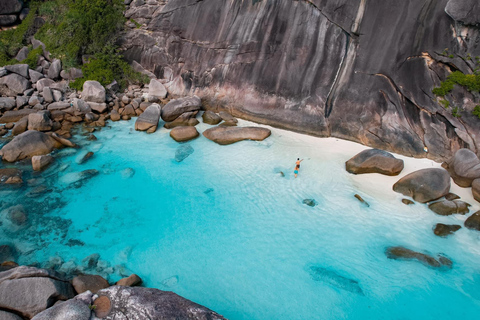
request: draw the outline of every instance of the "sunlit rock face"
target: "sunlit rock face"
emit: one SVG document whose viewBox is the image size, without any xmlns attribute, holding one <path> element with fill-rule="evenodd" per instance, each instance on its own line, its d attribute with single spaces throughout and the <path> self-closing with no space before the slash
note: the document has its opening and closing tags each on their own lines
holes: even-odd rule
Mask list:
<svg viewBox="0 0 480 320">
<path fill-rule="evenodd" d="M 126 16 L 144 26 L 134 26 L 123 36 L 122 43 L 127 59 L 138 62 L 146 69 L 165 81 L 168 91 L 176 95 L 195 94 L 207 101 L 207 107 L 214 109 L 227 109 L 236 116 L 318 136 L 333 136 L 356 141 L 378 148 L 390 150 L 411 156 L 444 159 L 452 155 L 455 150 L 465 147 L 478 153 L 478 118 L 470 114 L 480 98 L 460 88 L 455 89 L 451 96 L 452 107 L 445 109 L 431 92 L 452 71 L 473 72 L 475 59 L 465 58 L 480 56 L 478 12 L 465 10 L 465 2 L 450 0 L 408 0 L 399 2 L 375 0 L 317 0 L 307 1 L 275 0 L 224 1 L 220 0 L 177 0 L 152 2 L 133 1 L 127 9 Z M 459 118 L 452 116 L 453 106 L 458 106 Z"/>
</svg>

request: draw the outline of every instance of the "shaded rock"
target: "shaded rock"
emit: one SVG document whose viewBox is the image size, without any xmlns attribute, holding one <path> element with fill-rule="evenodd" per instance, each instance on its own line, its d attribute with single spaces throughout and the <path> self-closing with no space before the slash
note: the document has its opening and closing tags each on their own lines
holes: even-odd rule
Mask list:
<svg viewBox="0 0 480 320">
<path fill-rule="evenodd" d="M 42 155 L 38 156 L 33 156 L 32 159 L 32 166 L 34 171 L 40 171 L 44 169 L 54 161 L 53 157 L 49 155 Z"/>
<path fill-rule="evenodd" d="M 48 71 L 48 78 L 53 79 L 57 79 L 60 77 L 60 73 L 62 69 L 62 67 L 61 60 L 57 59 L 54 59 L 50 66 L 49 70 Z"/>
<path fill-rule="evenodd" d="M 432 168 L 430 169 L 424 169 L 416 171 L 407 175 L 395 183 L 393 187 L 393 191 L 401 193 L 406 196 L 411 197 L 416 201 L 424 203 L 438 199 L 449 193 L 450 187 L 450 177 L 447 171 L 443 169 Z"/>
<path fill-rule="evenodd" d="M 81 99 L 75 99 L 77 98 L 73 99 L 72 104 L 75 111 L 86 114 L 86 113 L 91 112 L 91 108 L 90 105 L 83 100 Z"/>
<path fill-rule="evenodd" d="M 451 234 L 452 234 L 462 228 L 461 227 L 460 225 L 447 225 L 440 223 L 438 223 L 434 228 L 434 234 L 441 237 L 445 237 Z"/>
<path fill-rule="evenodd" d="M 91 109 L 96 112 L 100 114 L 105 112 L 109 109 L 108 108 L 106 103 L 100 103 L 90 102 L 88 103 Z"/>
<path fill-rule="evenodd" d="M 28 104 L 31 106 L 35 106 L 40 104 L 41 105 L 44 101 L 43 97 L 41 97 L 37 95 L 32 95 L 29 99 Z M 44 106 L 40 106 L 41 109 Z"/>
<path fill-rule="evenodd" d="M 83 77 L 83 73 L 81 69 L 75 68 L 71 68 L 67 70 L 69 71 L 63 70 L 61 71 L 60 75 L 63 79 L 70 80 L 75 80 L 75 79 Z"/>
<path fill-rule="evenodd" d="M 148 133 L 152 133 L 156 131 L 160 117 L 161 113 L 161 106 L 155 103 L 149 106 L 138 118 L 135 123 L 135 130 L 142 131 L 147 131 Z"/>
<path fill-rule="evenodd" d="M 468 218 L 466 220 L 464 224 L 464 225 L 466 228 L 475 230 L 480 231 L 480 211 L 477 211 Z"/>
<path fill-rule="evenodd" d="M 97 291 L 110 287 L 107 281 L 102 277 L 98 275 L 80 275 L 72 279 L 72 284 L 74 288 L 77 293 L 82 293 L 87 291 L 91 291 L 93 293 L 97 293 Z"/>
<path fill-rule="evenodd" d="M 23 106 L 27 105 L 28 101 L 28 97 L 24 96 L 17 96 L 16 101 L 16 107 L 19 108 L 23 107 Z"/>
<path fill-rule="evenodd" d="M 472 183 L 472 194 L 475 200 L 479 202 L 480 202 L 480 179 L 475 179 Z"/>
<path fill-rule="evenodd" d="M 317 201 L 316 203 L 315 199 L 304 199 L 302 202 L 302 203 L 307 205 L 311 207 L 315 207 L 317 205 Z"/>
<path fill-rule="evenodd" d="M 15 57 L 16 60 L 20 62 L 26 59 L 30 51 L 28 47 L 25 46 L 21 49 L 20 49 Z"/>
<path fill-rule="evenodd" d="M 0 309 L 0 319 L 3 320 L 23 320 L 22 318 L 12 313 L 7 312 L 5 311 L 1 311 Z"/>
<path fill-rule="evenodd" d="M 74 299 L 72 299 L 65 302 L 56 305 L 36 315 L 32 320 L 89 320 L 91 316 L 91 311 L 88 305 L 84 302 Z"/>
<path fill-rule="evenodd" d="M 36 70 L 29 69 L 29 76 L 32 83 L 37 83 L 37 81 L 45 77 L 44 76 L 41 72 L 34 71 Z M 38 90 L 38 87 L 37 88 Z M 43 91 L 43 88 L 42 89 Z"/>
<path fill-rule="evenodd" d="M 167 129 L 172 129 L 176 127 L 183 126 L 196 126 L 199 122 L 196 118 L 197 113 L 198 115 L 198 111 L 192 111 L 190 112 L 186 112 L 182 114 L 174 120 L 175 121 L 165 123 L 164 127 Z"/>
<path fill-rule="evenodd" d="M 200 135 L 199 134 L 195 127 L 189 126 L 183 126 L 179 127 L 175 127 L 175 128 L 171 130 L 170 135 L 175 141 L 179 142 L 183 142 L 191 140 L 196 138 Z"/>
<path fill-rule="evenodd" d="M 453 179 L 455 183 L 462 187 L 470 187 L 474 179 L 480 178 L 480 160 L 475 153 L 468 149 L 459 149 L 454 155 L 454 156 L 441 165 L 448 171 L 450 175 Z"/>
<path fill-rule="evenodd" d="M 460 200 L 452 200 L 454 201 L 446 200 L 442 200 L 444 201 L 440 201 L 429 204 L 429 209 L 440 215 L 446 216 L 454 214 L 465 214 L 469 212 L 468 206 L 469 208 L 470 204 Z"/>
<path fill-rule="evenodd" d="M 3 263 L 9 261 L 15 261 L 16 257 L 16 251 L 11 246 L 7 245 L 0 245 L 0 263 Z"/>
<path fill-rule="evenodd" d="M 388 247 L 385 252 L 386 256 L 390 259 L 401 260 L 416 260 L 427 266 L 435 268 L 450 267 L 452 264 L 451 260 L 445 257 L 442 258 L 442 261 L 438 260 L 431 256 L 421 253 L 402 247 Z"/>
<path fill-rule="evenodd" d="M 449 0 L 445 8 L 445 12 L 451 17 L 455 20 L 461 22 L 466 25 L 478 25 L 480 22 L 480 3 L 475 0 Z"/>
<path fill-rule="evenodd" d="M 176 99 L 172 100 L 163 107 L 161 115 L 162 119 L 167 122 L 171 122 L 177 118 L 182 114 L 186 112 L 192 111 L 196 111 L 200 110 L 201 106 L 201 99 L 196 96 L 188 97 Z"/>
<path fill-rule="evenodd" d="M 82 99 L 88 102 L 104 103 L 106 99 L 106 95 L 105 88 L 97 81 L 86 81 L 83 86 L 82 97 Z"/>
<path fill-rule="evenodd" d="M 29 114 L 28 117 L 28 130 L 46 131 L 50 131 L 52 128 L 53 123 L 51 119 L 50 118 L 50 113 L 47 109 L 47 111 L 42 111 L 35 113 Z"/>
<path fill-rule="evenodd" d="M 258 127 L 216 127 L 205 130 L 203 133 L 204 136 L 210 140 L 222 145 L 226 145 L 234 143 L 239 141 L 246 140 L 254 140 L 261 141 L 265 139 L 270 136 L 271 132 L 269 129 Z"/>
<path fill-rule="evenodd" d="M 400 201 L 406 205 L 411 205 L 415 203 L 411 200 L 407 199 L 403 199 Z"/>
<path fill-rule="evenodd" d="M 54 148 L 55 144 L 51 137 L 44 133 L 38 131 L 30 130 L 17 136 L 0 150 L 0 157 L 1 155 L 4 161 L 13 162 L 27 158 L 37 155 L 44 155 L 50 153 Z"/>
<path fill-rule="evenodd" d="M 445 199 L 448 200 L 454 200 L 459 199 L 461 198 L 457 195 L 453 193 L 447 193 L 449 194 L 445 195 Z"/>
<path fill-rule="evenodd" d="M 225 111 L 221 111 L 220 110 L 219 115 L 223 121 L 236 124 L 239 121 L 229 113 Z"/>
<path fill-rule="evenodd" d="M 17 15 L 0 15 L 0 26 L 8 26 L 14 24 L 17 20 Z"/>
<path fill-rule="evenodd" d="M 150 97 L 160 99 L 165 99 L 167 95 L 167 91 L 166 89 L 161 82 L 155 79 L 151 79 L 149 84 L 148 99 L 153 102 L 153 99 Z"/>
<path fill-rule="evenodd" d="M 95 311 L 97 317 L 104 317 L 111 320 L 124 317 L 130 319 L 136 319 L 140 315 L 147 315 L 152 319 L 181 319 L 202 320 L 211 319 L 219 320 L 226 319 L 214 312 L 204 307 L 179 296 L 172 292 L 163 291 L 155 289 L 136 287 L 113 286 L 98 292 L 99 298 L 93 302 L 97 307 Z M 101 308 L 97 306 L 102 303 Z M 97 301 L 100 299 L 104 301 Z"/>
<path fill-rule="evenodd" d="M 86 257 L 82 260 L 82 265 L 87 268 L 91 268 L 90 269 L 96 266 L 99 260 L 100 256 L 97 252 Z"/>
<path fill-rule="evenodd" d="M 46 103 L 52 103 L 54 100 L 52 90 L 48 87 L 44 87 L 43 90 L 43 97 Z"/>
<path fill-rule="evenodd" d="M 10 97 L 0 97 L 0 111 L 8 111 L 16 107 L 16 100 Z"/>
<path fill-rule="evenodd" d="M 121 120 L 121 116 L 120 115 L 116 110 L 112 110 L 110 114 L 110 119 L 113 121 L 117 121 Z"/>
<path fill-rule="evenodd" d="M 361 295 L 364 295 L 364 293 L 360 286 L 359 282 L 357 281 L 343 276 L 334 271 L 321 267 L 315 266 L 311 266 L 308 271 L 313 280 L 323 282 L 331 286 L 354 293 Z"/>
<path fill-rule="evenodd" d="M 346 170 L 351 173 L 355 174 L 372 173 L 378 173 L 391 176 L 397 175 L 403 170 L 404 166 L 403 160 L 398 159 L 388 152 L 382 150 L 374 149 L 369 149 L 361 152 L 346 162 Z"/>
<path fill-rule="evenodd" d="M 1 169 L 0 170 L 0 185 L 5 184 L 19 184 L 23 183 L 22 176 L 22 171 L 16 168 L 3 168 Z"/>
<path fill-rule="evenodd" d="M 32 113 L 33 113 L 37 112 L 35 110 L 27 109 L 24 109 L 20 110 L 14 110 L 5 112 L 1 118 L 0 116 L 0 123 L 5 123 L 16 122 Z"/>
<path fill-rule="evenodd" d="M 175 159 L 177 162 L 181 162 L 194 152 L 194 150 L 190 145 L 186 144 L 185 144 L 178 147 L 175 153 Z"/>
<path fill-rule="evenodd" d="M 27 79 L 29 78 L 29 68 L 28 64 L 16 64 L 14 65 L 9 65 L 5 66 L 5 69 L 10 72 L 13 73 L 17 74 Z"/>
<path fill-rule="evenodd" d="M 7 96 L 15 96 L 22 93 L 31 87 L 31 83 L 26 78 L 14 73 L 12 73 L 0 78 L 0 94 Z"/>
<path fill-rule="evenodd" d="M 356 194 L 353 196 L 360 201 L 360 202 L 364 204 L 368 207 L 370 207 L 370 206 L 360 195 Z"/>
<path fill-rule="evenodd" d="M 215 125 L 221 122 L 222 120 L 222 118 L 218 115 L 212 111 L 208 110 L 203 113 L 202 118 L 204 123 L 212 125 Z"/>
<path fill-rule="evenodd" d="M 22 9 L 23 5 L 23 1 L 21 0 L 2 0 L 0 3 L 0 15 L 14 14 L 20 12 Z"/>
<path fill-rule="evenodd" d="M 44 87 L 48 87 L 52 88 L 53 87 L 55 83 L 52 79 L 47 78 L 43 78 L 39 80 L 38 80 L 36 84 L 37 86 L 37 91 L 39 92 L 43 92 Z"/>
<path fill-rule="evenodd" d="M 123 286 L 136 286 L 141 285 L 142 281 L 142 280 L 138 275 L 134 274 L 133 274 L 129 276 L 130 277 L 120 279 L 116 284 L 116 285 Z"/>
</svg>

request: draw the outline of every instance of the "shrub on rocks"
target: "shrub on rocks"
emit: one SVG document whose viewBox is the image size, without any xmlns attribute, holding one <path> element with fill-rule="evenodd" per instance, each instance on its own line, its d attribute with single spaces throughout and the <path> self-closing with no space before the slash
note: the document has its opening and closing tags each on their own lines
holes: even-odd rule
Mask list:
<svg viewBox="0 0 480 320">
<path fill-rule="evenodd" d="M 398 159 L 388 152 L 382 150 L 374 149 L 369 149 L 361 152 L 346 162 L 346 170 L 351 173 L 356 174 L 373 173 L 377 173 L 392 176 L 397 175 L 403 170 L 404 166 L 403 160 Z"/>
<path fill-rule="evenodd" d="M 470 187 L 474 179 L 480 178 L 480 160 L 475 153 L 468 149 L 461 149 L 456 152 L 454 156 L 447 161 L 441 165 L 449 172 L 455 183 L 462 187 Z"/>
<path fill-rule="evenodd" d="M 395 192 L 399 192 L 406 196 L 411 197 L 416 201 L 423 203 L 429 202 L 440 198 L 449 193 L 450 187 L 450 176 L 446 170 L 437 168 L 432 168 L 430 169 L 422 169 L 409 174 L 402 178 L 394 184 L 393 189 Z"/>
</svg>

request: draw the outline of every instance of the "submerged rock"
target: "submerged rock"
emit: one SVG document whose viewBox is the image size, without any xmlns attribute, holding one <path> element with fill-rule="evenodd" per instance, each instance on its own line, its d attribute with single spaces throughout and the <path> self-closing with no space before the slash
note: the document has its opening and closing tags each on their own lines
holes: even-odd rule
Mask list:
<svg viewBox="0 0 480 320">
<path fill-rule="evenodd" d="M 447 200 L 442 200 L 444 201 L 440 201 L 429 204 L 429 209 L 440 215 L 446 216 L 454 214 L 465 214 L 469 212 L 468 206 L 469 208 L 470 204 L 460 200 L 455 200 L 451 201 Z"/>
<path fill-rule="evenodd" d="M 406 196 L 411 197 L 416 201 L 423 203 L 429 202 L 440 198 L 448 194 L 450 189 L 450 176 L 446 170 L 437 168 L 430 168 L 416 171 L 407 175 L 395 183 L 393 187 L 393 191 L 401 193 Z"/>
<path fill-rule="evenodd" d="M 15 261 L 17 254 L 16 256 L 16 251 L 12 246 L 8 245 L 0 245 L 0 263 L 2 263 L 10 261 Z"/>
<path fill-rule="evenodd" d="M 121 175 L 123 179 L 127 179 L 133 177 L 135 174 L 135 170 L 132 168 L 126 168 L 121 171 Z"/>
<path fill-rule="evenodd" d="M 191 155 L 194 151 L 193 147 L 187 144 L 185 144 L 178 147 L 175 153 L 175 161 L 180 162 L 181 162 L 186 159 L 189 155 Z"/>
<path fill-rule="evenodd" d="M 315 266 L 309 267 L 309 273 L 313 280 L 323 282 L 334 287 L 354 293 L 361 295 L 365 295 L 358 281 L 345 277 L 331 270 L 321 267 Z"/>
<path fill-rule="evenodd" d="M 16 168 L 3 168 L 5 169 L 0 169 L 0 185 L 16 184 L 20 184 L 23 183 L 22 176 L 22 171 Z"/>
<path fill-rule="evenodd" d="M 438 223 L 434 228 L 434 234 L 441 237 L 445 237 L 451 234 L 452 234 L 462 228 L 461 227 L 460 225 L 447 225 L 440 223 Z"/>
<path fill-rule="evenodd" d="M 361 152 L 346 162 L 346 170 L 351 173 L 356 174 L 373 173 L 377 173 L 392 176 L 397 175 L 403 170 L 404 166 L 403 160 L 398 159 L 388 152 L 382 150 L 374 149 L 369 149 Z"/>
<path fill-rule="evenodd" d="M 411 200 L 407 199 L 403 199 L 400 201 L 406 205 L 411 205 L 415 203 Z"/>
<path fill-rule="evenodd" d="M 215 320 L 224 320 L 225 318 L 209 309 L 186 299 L 172 292 L 163 291 L 155 289 L 136 287 L 113 286 L 98 292 L 99 297 L 93 302 L 97 307 L 94 309 L 97 317 L 107 317 L 107 319 L 139 319 L 138 315 L 147 315 L 151 319 L 179 319 L 202 320 L 208 319 Z"/>
<path fill-rule="evenodd" d="M 234 143 L 239 141 L 246 140 L 252 140 L 261 141 L 265 139 L 270 136 L 271 132 L 268 128 L 254 127 L 215 127 L 206 130 L 202 133 L 205 137 L 221 145 L 226 145 Z"/>
<path fill-rule="evenodd" d="M 431 256 L 402 247 L 388 247 L 385 252 L 387 258 L 397 260 L 415 260 L 427 266 L 435 268 L 452 267 L 452 261 L 445 257 L 439 256 L 438 260 Z"/>
<path fill-rule="evenodd" d="M 315 199 L 304 199 L 302 202 L 302 203 L 311 207 L 313 207 L 317 205 L 317 201 L 316 203 Z"/>
</svg>

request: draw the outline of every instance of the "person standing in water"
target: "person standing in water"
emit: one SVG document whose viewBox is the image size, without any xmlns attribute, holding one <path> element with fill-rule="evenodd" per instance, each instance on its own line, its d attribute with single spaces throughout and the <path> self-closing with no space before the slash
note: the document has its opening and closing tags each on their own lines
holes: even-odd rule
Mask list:
<svg viewBox="0 0 480 320">
<path fill-rule="evenodd" d="M 300 163 L 305 159 L 299 160 L 301 159 L 297 158 L 296 165 L 296 167 L 300 168 Z"/>
<path fill-rule="evenodd" d="M 294 170 L 294 174 L 295 178 L 297 177 L 300 166 L 300 164 L 303 160 L 304 159 L 300 160 L 301 159 L 297 158 L 296 165 Z"/>
</svg>

